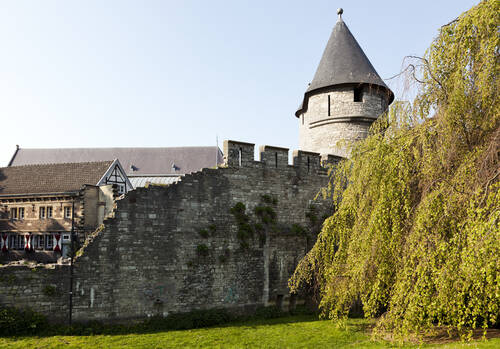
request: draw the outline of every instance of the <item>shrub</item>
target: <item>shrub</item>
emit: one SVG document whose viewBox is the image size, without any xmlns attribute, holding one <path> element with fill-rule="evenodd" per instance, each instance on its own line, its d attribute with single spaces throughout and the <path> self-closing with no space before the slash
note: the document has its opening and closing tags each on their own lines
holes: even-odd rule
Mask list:
<svg viewBox="0 0 500 349">
<path fill-rule="evenodd" d="M 145 321 L 141 326 L 145 331 L 168 330 L 179 330 L 197 328 L 213 326 L 223 324 L 231 321 L 234 317 L 229 314 L 225 309 L 212 309 L 210 310 L 199 310 L 186 313 L 177 313 L 171 314 L 166 317 L 156 316 Z"/>
<path fill-rule="evenodd" d="M 48 322 L 44 316 L 28 308 L 24 309 L 19 309 L 8 307 L 0 307 L 0 336 L 13 336 L 38 333 L 48 328 Z"/>
<path fill-rule="evenodd" d="M 56 287 L 52 285 L 45 285 L 42 291 L 45 296 L 52 297 L 56 296 L 58 293 Z"/>
<path fill-rule="evenodd" d="M 255 312 L 255 318 L 266 319 L 278 318 L 288 314 L 284 312 L 281 309 L 276 306 L 270 306 L 266 307 L 258 307 Z"/>
</svg>

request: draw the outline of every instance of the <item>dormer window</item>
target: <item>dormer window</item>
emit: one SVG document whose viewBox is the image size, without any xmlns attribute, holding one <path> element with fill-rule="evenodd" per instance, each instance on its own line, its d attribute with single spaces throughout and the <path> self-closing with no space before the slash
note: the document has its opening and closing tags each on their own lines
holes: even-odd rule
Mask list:
<svg viewBox="0 0 500 349">
<path fill-rule="evenodd" d="M 357 87 L 355 88 L 354 89 L 354 102 L 362 102 L 362 87 Z"/>
</svg>

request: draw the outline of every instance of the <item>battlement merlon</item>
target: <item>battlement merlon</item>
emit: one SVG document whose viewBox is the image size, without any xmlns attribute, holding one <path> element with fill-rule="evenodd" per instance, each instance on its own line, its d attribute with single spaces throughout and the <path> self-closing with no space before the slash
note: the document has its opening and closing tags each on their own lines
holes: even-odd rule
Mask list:
<svg viewBox="0 0 500 349">
<path fill-rule="evenodd" d="M 223 146 L 224 160 L 224 164 L 229 167 L 246 167 L 251 166 L 254 161 L 254 150 L 255 144 L 236 141 L 230 140 L 225 140 Z"/>
<path fill-rule="evenodd" d="M 265 145 L 259 147 L 260 157 L 260 161 L 267 167 L 282 168 L 286 168 L 288 165 L 288 158 L 289 148 L 284 148 Z"/>
<path fill-rule="evenodd" d="M 301 173 L 308 174 L 317 174 L 322 167 L 321 164 L 321 155 L 318 153 L 306 151 L 296 150 L 293 153 L 293 165 L 301 170 Z"/>
</svg>

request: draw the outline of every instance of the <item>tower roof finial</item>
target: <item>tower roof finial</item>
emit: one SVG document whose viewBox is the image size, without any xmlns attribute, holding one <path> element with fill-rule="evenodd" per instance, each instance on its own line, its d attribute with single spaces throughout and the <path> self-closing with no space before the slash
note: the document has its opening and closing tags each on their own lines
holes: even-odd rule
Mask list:
<svg viewBox="0 0 500 349">
<path fill-rule="evenodd" d="M 337 11 L 338 17 L 339 15 L 339 20 L 342 20 L 343 9 L 342 8 L 338 8 Z"/>
</svg>

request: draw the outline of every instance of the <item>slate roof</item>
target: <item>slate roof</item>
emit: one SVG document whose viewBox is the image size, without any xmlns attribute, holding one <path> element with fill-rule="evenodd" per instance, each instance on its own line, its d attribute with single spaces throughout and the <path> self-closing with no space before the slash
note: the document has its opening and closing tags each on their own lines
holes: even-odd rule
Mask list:
<svg viewBox="0 0 500 349">
<path fill-rule="evenodd" d="M 61 163 L 99 161 L 119 159 L 119 160 L 128 176 L 163 175 L 181 175 L 197 171 L 203 168 L 214 167 L 216 163 L 216 158 L 218 164 L 222 164 L 223 160 L 223 155 L 220 149 L 215 146 L 207 147 L 182 147 L 138 148 L 133 147 L 125 148 L 66 148 L 44 149 L 31 149 L 19 148 L 14 155 L 9 166 L 14 166 L 32 164 Z"/>
<path fill-rule="evenodd" d="M 0 195 L 25 194 L 59 193 L 77 191 L 85 184 L 96 185 L 110 167 L 113 161 L 97 162 L 71 163 L 17 166 L 0 168 Z"/>
<path fill-rule="evenodd" d="M 358 85 L 364 83 L 379 86 L 387 91 L 389 95 L 389 103 L 393 102 L 394 96 L 392 92 L 382 80 L 356 40 L 343 20 L 340 17 L 333 29 L 313 79 L 305 93 L 303 101 L 295 115 L 298 117 L 307 107 L 307 98 L 313 92 L 323 88 L 338 85 Z"/>
</svg>

